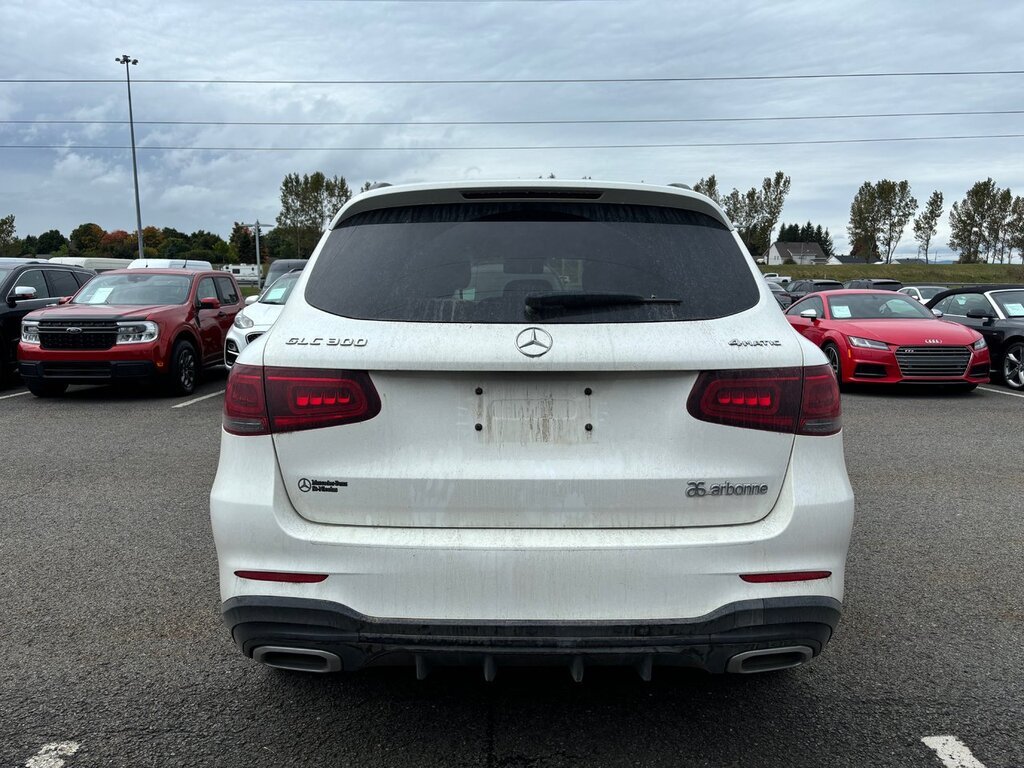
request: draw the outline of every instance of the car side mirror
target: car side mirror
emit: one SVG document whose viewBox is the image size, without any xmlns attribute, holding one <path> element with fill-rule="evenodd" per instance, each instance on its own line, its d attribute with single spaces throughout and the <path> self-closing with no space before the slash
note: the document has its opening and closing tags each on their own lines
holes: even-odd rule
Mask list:
<svg viewBox="0 0 1024 768">
<path fill-rule="evenodd" d="M 818 314 L 816 310 L 812 308 L 806 309 L 800 312 L 800 317 L 807 319 L 814 320 L 818 319 Z"/>
<path fill-rule="evenodd" d="M 221 305 L 218 299 L 213 297 L 207 297 L 199 300 L 199 309 L 219 309 Z"/>
<path fill-rule="evenodd" d="M 980 319 L 989 320 L 994 319 L 994 315 L 990 310 L 975 308 L 967 310 L 966 317 L 974 319 Z"/>
<path fill-rule="evenodd" d="M 259 295 L 253 295 L 246 297 L 245 302 L 244 302 L 246 306 L 256 303 L 259 299 Z"/>
<path fill-rule="evenodd" d="M 35 288 L 30 286 L 16 286 L 11 292 L 8 297 L 8 304 L 13 307 L 18 301 L 32 300 L 37 298 L 37 292 Z"/>
<path fill-rule="evenodd" d="M 944 314 L 942 310 L 936 309 L 933 308 L 931 311 L 934 316 L 938 318 L 940 318 L 944 316 Z"/>
</svg>

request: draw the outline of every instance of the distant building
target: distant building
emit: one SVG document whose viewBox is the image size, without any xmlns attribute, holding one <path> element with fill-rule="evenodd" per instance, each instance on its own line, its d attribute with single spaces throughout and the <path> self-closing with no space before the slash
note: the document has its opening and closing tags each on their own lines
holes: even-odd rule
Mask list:
<svg viewBox="0 0 1024 768">
<path fill-rule="evenodd" d="M 853 265 L 862 265 L 866 263 L 863 257 L 859 254 L 836 254 L 835 258 L 842 264 Z M 882 263 L 878 261 L 872 261 L 871 263 Z"/>
<path fill-rule="evenodd" d="M 837 258 L 826 256 L 819 245 L 813 242 L 774 242 L 762 257 L 763 263 L 770 265 L 779 265 L 791 263 L 802 265 L 828 265 L 841 263 Z"/>
</svg>

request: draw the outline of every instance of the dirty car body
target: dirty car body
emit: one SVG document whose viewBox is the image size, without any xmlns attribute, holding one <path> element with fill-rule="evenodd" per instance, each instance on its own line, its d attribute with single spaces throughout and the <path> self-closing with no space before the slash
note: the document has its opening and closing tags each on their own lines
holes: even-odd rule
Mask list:
<svg viewBox="0 0 1024 768">
<path fill-rule="evenodd" d="M 837 383 L 822 354 L 789 327 L 727 218 L 711 200 L 683 189 L 625 184 L 550 181 L 397 186 L 358 195 L 336 215 L 274 327 L 242 351 L 228 381 L 219 469 L 210 499 L 225 620 L 242 653 L 275 667 L 322 672 L 407 663 L 421 676 L 438 664 L 479 664 L 489 680 L 504 665 L 558 663 L 579 679 L 589 664 L 630 664 L 646 678 L 658 664 L 689 666 L 716 672 L 751 672 L 795 666 L 822 652 L 839 619 L 854 505 L 843 458 Z"/>
</svg>

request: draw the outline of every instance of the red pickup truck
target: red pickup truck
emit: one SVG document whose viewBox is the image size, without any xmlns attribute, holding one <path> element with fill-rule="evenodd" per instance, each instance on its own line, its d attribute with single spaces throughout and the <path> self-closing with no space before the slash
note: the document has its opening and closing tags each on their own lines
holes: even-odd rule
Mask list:
<svg viewBox="0 0 1024 768">
<path fill-rule="evenodd" d="M 30 312 L 22 321 L 22 331 L 18 349 L 19 371 L 29 391 L 40 397 L 63 394 L 69 384 L 105 384 L 138 381 L 158 382 L 170 394 L 187 395 L 194 391 L 203 367 L 223 364 L 224 339 L 244 301 L 231 273 L 174 269 L 128 269 L 109 271 L 94 278 L 61 305 Z"/>
</svg>

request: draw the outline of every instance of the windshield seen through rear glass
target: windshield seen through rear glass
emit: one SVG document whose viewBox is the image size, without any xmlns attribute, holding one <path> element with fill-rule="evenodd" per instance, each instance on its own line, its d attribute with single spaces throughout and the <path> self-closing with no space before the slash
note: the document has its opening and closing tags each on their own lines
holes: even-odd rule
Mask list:
<svg viewBox="0 0 1024 768">
<path fill-rule="evenodd" d="M 728 228 L 711 217 L 692 211 L 650 206 L 515 201 L 388 208 L 355 215 L 332 232 L 319 255 L 304 294 L 311 305 L 333 314 L 364 319 L 433 322 L 525 323 L 580 323 L 661 322 L 722 317 L 747 309 L 760 300 L 757 285 L 746 259 Z"/>
<path fill-rule="evenodd" d="M 991 295 L 1006 318 L 1019 318 L 1024 317 L 1024 290 L 1007 290 L 994 292 Z"/>
<path fill-rule="evenodd" d="M 188 299 L 191 277 L 140 272 L 131 274 L 103 275 L 92 278 L 73 300 L 73 304 L 104 305 L 133 305 L 138 306 L 168 304 L 184 304 Z"/>
<path fill-rule="evenodd" d="M 266 289 L 259 299 L 259 302 L 264 304 L 279 305 L 284 305 L 301 274 L 297 272 L 293 274 L 288 274 L 275 281 L 271 286 Z"/>
<path fill-rule="evenodd" d="M 848 319 L 935 319 L 933 315 L 918 302 L 902 295 L 882 294 L 849 294 L 827 298 L 832 318 L 837 320 Z"/>
</svg>

